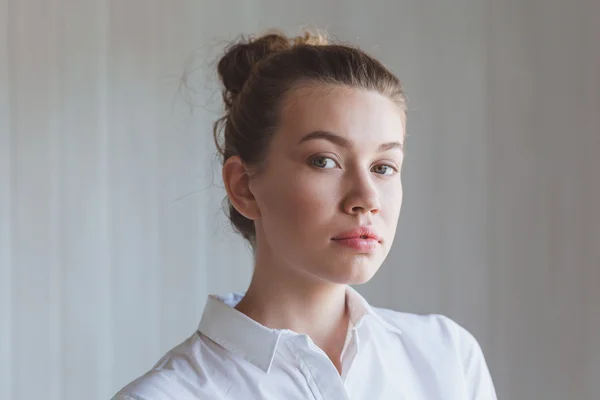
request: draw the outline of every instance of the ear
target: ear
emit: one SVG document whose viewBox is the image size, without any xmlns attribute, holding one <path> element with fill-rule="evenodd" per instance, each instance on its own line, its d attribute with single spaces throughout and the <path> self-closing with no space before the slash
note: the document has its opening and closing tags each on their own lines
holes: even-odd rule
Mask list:
<svg viewBox="0 0 600 400">
<path fill-rule="evenodd" d="M 228 158 L 224 164 L 222 170 L 222 178 L 229 198 L 234 208 L 242 215 L 248 219 L 255 220 L 260 217 L 260 212 L 258 205 L 254 196 L 250 189 L 248 171 L 240 157 L 236 155 Z"/>
</svg>

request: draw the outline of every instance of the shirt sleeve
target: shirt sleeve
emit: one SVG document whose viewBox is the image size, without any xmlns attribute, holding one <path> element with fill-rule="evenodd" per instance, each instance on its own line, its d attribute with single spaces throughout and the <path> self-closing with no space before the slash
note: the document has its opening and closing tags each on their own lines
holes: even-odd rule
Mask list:
<svg viewBox="0 0 600 400">
<path fill-rule="evenodd" d="M 478 342 L 473 335 L 461 326 L 456 323 L 459 333 L 459 344 L 464 370 L 465 381 L 470 395 L 470 400 L 497 400 L 497 397 L 492 379 L 482 350 Z"/>
</svg>

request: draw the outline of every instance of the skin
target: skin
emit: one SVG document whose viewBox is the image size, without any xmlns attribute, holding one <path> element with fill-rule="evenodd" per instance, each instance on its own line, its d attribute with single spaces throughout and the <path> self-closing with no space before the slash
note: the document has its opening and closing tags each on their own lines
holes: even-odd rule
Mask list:
<svg viewBox="0 0 600 400">
<path fill-rule="evenodd" d="M 276 329 L 289 329 L 309 336 L 329 357 L 337 369 L 341 372 L 340 357 L 348 325 L 348 316 L 345 304 L 346 285 L 364 283 L 371 279 L 383 263 L 393 242 L 402 202 L 401 170 L 405 132 L 405 114 L 394 102 L 379 93 L 346 87 L 317 85 L 306 85 L 290 91 L 284 100 L 280 126 L 272 139 L 266 161 L 259 170 L 245 165 L 237 155 L 228 159 L 223 168 L 223 177 L 229 198 L 234 206 L 241 214 L 255 222 L 256 236 L 255 269 L 248 291 L 236 308 L 261 324 Z M 368 226 L 375 229 L 381 240 L 373 252 L 361 252 L 342 245 L 331 239 L 359 226 Z"/>
</svg>

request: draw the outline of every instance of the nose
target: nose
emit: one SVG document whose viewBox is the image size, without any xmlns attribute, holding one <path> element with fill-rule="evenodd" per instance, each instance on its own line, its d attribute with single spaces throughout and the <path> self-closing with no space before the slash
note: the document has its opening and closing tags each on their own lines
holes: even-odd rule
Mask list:
<svg viewBox="0 0 600 400">
<path fill-rule="evenodd" d="M 378 191 L 376 189 L 371 177 L 369 177 L 367 172 L 367 174 L 354 175 L 350 177 L 348 184 L 350 188 L 344 200 L 342 205 L 344 212 L 351 215 L 370 214 L 376 214 L 380 211 L 381 205 Z"/>
</svg>

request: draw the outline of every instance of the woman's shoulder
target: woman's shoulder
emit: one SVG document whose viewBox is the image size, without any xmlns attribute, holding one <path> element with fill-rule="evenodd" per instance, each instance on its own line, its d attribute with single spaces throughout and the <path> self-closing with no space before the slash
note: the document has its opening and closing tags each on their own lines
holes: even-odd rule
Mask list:
<svg viewBox="0 0 600 400">
<path fill-rule="evenodd" d="M 496 399 L 495 390 L 483 352 L 476 338 L 464 327 L 449 317 L 439 314 L 420 314 L 401 312 L 380 308 L 373 308 L 380 319 L 400 333 L 398 337 L 403 349 L 409 353 L 413 358 L 432 365 L 436 368 L 446 368 L 450 371 L 459 371 L 469 394 L 469 398 L 484 399 Z"/>
<path fill-rule="evenodd" d="M 451 318 L 445 315 L 433 313 L 423 314 L 397 311 L 385 308 L 381 308 L 373 307 L 375 313 L 387 324 L 393 327 L 402 334 L 403 339 L 418 345 L 422 345 L 430 348 L 434 345 L 438 345 L 449 349 L 457 350 L 462 354 L 467 356 L 474 351 L 480 351 L 478 342 L 471 332 Z"/>
<path fill-rule="evenodd" d="M 192 336 L 167 352 L 149 371 L 124 386 L 111 400 L 146 400 L 163 399 L 176 400 L 197 399 L 200 393 L 207 396 L 206 398 L 211 398 L 213 388 L 206 376 L 200 361 L 206 351 L 205 346 L 197 331 Z"/>
</svg>

